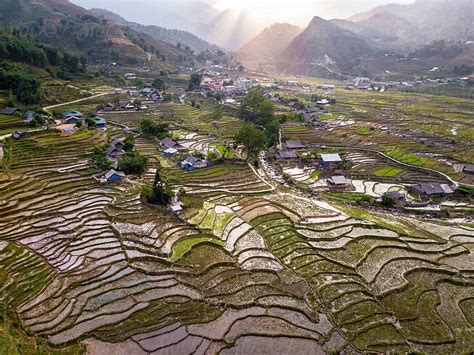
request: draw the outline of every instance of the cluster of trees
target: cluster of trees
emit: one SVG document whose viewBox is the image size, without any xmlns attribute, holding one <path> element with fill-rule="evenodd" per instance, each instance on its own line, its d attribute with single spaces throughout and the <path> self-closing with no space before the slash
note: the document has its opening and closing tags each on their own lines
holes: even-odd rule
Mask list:
<svg viewBox="0 0 474 355">
<path fill-rule="evenodd" d="M 170 200 L 174 197 L 174 193 L 171 185 L 163 174 L 159 166 L 156 171 L 155 177 L 153 185 L 146 184 L 142 189 L 141 195 L 146 199 L 149 203 L 157 205 L 166 205 L 172 201 Z"/>
<path fill-rule="evenodd" d="M 193 73 L 190 78 L 189 84 L 188 87 L 189 90 L 192 91 L 199 89 L 201 85 L 202 75 L 197 73 Z"/>
<path fill-rule="evenodd" d="M 118 170 L 122 171 L 126 174 L 129 174 L 141 176 L 146 171 L 146 167 L 148 163 L 148 158 L 142 155 L 135 151 L 130 151 L 119 161 L 118 166 Z"/>
<path fill-rule="evenodd" d="M 0 89 L 7 90 L 10 92 L 11 97 L 9 101 L 17 102 L 29 105 L 39 103 L 41 98 L 40 89 L 41 80 L 33 74 L 26 72 L 20 65 L 4 62 L 0 62 Z"/>
<path fill-rule="evenodd" d="M 241 105 L 240 112 L 240 116 L 247 122 L 237 134 L 235 138 L 236 143 L 241 144 L 245 147 L 248 159 L 255 159 L 260 151 L 266 147 L 275 145 L 279 141 L 280 121 L 275 115 L 273 102 L 268 99 L 260 88 L 255 88 L 250 90 Z"/>
<path fill-rule="evenodd" d="M 17 30 L 13 30 L 12 32 L 0 31 L 0 59 L 24 63 L 43 68 L 47 68 L 51 66 L 60 67 L 70 73 L 75 74 L 86 70 L 87 62 L 86 56 L 73 54 L 58 48 L 42 44 L 21 33 Z"/>
<path fill-rule="evenodd" d="M 164 123 L 157 123 L 154 121 L 148 118 L 143 118 L 140 122 L 140 129 L 143 136 L 149 138 L 155 138 L 161 139 L 165 138 L 168 134 L 168 124 Z"/>
</svg>

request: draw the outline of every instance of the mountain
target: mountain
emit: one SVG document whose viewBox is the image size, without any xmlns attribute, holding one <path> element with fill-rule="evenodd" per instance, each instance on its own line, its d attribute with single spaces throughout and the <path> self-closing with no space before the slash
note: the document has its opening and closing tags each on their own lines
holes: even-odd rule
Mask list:
<svg viewBox="0 0 474 355">
<path fill-rule="evenodd" d="M 192 33 L 186 31 L 169 29 L 162 27 L 151 25 L 146 26 L 133 22 L 128 21 L 119 15 L 108 10 L 94 8 L 89 11 L 98 17 L 102 17 L 121 25 L 129 27 L 135 30 L 149 35 L 156 39 L 175 45 L 181 44 L 188 47 L 197 52 L 218 50 L 218 47 L 210 44 Z"/>
<path fill-rule="evenodd" d="M 356 34 L 335 24 L 318 17 L 314 17 L 308 27 L 292 41 L 286 49 L 280 55 L 277 62 L 277 69 L 281 71 L 293 74 L 330 77 L 339 76 L 343 73 L 358 74 L 364 69 L 359 67 L 361 58 L 373 55 L 377 52 L 376 49 Z"/>
<path fill-rule="evenodd" d="M 74 0 L 75 3 L 90 7 L 98 7 L 108 9 L 133 22 L 145 25 L 153 25 L 173 29 L 177 29 L 193 33 L 206 41 L 217 45 L 228 50 L 237 50 L 261 31 L 263 27 L 250 15 L 248 11 L 231 9 L 221 11 L 206 2 L 189 0 L 184 1 L 158 0 L 149 1 L 139 0 Z"/>
<path fill-rule="evenodd" d="M 349 30 L 357 34 L 368 41 L 373 45 L 383 49 L 401 52 L 405 52 L 409 50 L 413 50 L 427 41 L 427 37 L 414 25 L 407 20 L 397 16 L 388 12 L 382 12 L 374 14 L 368 18 L 357 22 L 346 20 L 332 20 L 332 22 L 341 27 Z"/>
<path fill-rule="evenodd" d="M 251 17 L 247 11 L 243 10 L 241 11 L 228 9 L 220 13 L 210 21 L 207 23 L 202 24 L 196 29 L 196 33 L 209 41 L 229 50 L 237 50 L 257 34 L 260 29 L 255 20 Z"/>
<path fill-rule="evenodd" d="M 474 40 L 474 0 L 417 0 L 413 4 L 403 5 L 399 5 L 393 4 L 377 7 L 370 11 L 352 16 L 347 20 L 354 22 L 362 27 L 367 26 L 367 22 L 374 18 L 373 16 L 383 14 L 388 14 L 404 20 L 416 28 L 419 36 L 412 32 L 410 33 L 416 42 L 425 41 L 443 40 L 462 41 Z M 389 20 L 386 24 L 390 27 L 394 26 Z"/>
<path fill-rule="evenodd" d="M 244 63 L 244 65 L 251 67 L 260 62 L 268 60 L 274 60 L 279 54 L 285 50 L 294 38 L 301 33 L 302 29 L 296 26 L 283 23 L 278 23 L 266 28 L 259 34 L 240 49 L 236 55 L 238 59 Z"/>
<path fill-rule="evenodd" d="M 156 39 L 147 34 L 135 30 L 95 16 L 90 12 L 65 0 L 2 0 L 0 7 L 0 25 L 20 27 L 22 31 L 43 42 L 84 54 L 92 61 L 100 62 L 112 60 L 133 64 L 137 64 L 141 62 L 153 62 L 161 66 L 166 66 L 170 64 L 180 64 L 187 65 L 193 60 L 191 53 L 176 48 L 170 44 Z"/>
</svg>

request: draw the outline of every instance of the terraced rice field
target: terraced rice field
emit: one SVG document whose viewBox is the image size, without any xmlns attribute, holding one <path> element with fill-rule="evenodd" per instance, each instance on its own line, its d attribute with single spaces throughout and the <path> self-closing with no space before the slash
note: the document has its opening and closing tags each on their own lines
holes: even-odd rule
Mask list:
<svg viewBox="0 0 474 355">
<path fill-rule="evenodd" d="M 245 164 L 219 165 L 189 173 L 171 167 L 164 170 L 177 188 L 183 187 L 196 204 L 179 219 L 163 209 L 143 203 L 134 184 L 99 185 L 91 177 L 92 172 L 82 164 L 99 136 L 89 133 L 66 137 L 50 132 L 39 132 L 13 143 L 11 167 L 0 173 L 0 251 L 1 306 L 16 312 L 21 329 L 37 341 L 38 349 L 44 352 L 76 352 L 132 354 L 216 354 L 256 352 L 260 354 L 290 353 L 418 351 L 444 353 L 473 351 L 474 307 L 473 255 L 474 225 L 444 224 L 412 219 L 372 215 L 279 191 Z M 137 140 L 137 149 L 152 156 L 154 146 L 145 140 Z"/>
<path fill-rule="evenodd" d="M 24 129 L 24 126 L 22 118 L 18 116 L 2 115 L 0 115 L 0 136 L 3 135 L 8 134 L 15 131 L 20 129 Z"/>
</svg>

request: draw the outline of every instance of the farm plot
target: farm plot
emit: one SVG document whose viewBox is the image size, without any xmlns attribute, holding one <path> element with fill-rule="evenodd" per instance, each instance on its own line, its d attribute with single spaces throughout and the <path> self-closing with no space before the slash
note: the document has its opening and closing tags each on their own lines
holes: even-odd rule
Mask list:
<svg viewBox="0 0 474 355">
<path fill-rule="evenodd" d="M 267 192 L 272 190 L 271 186 L 255 174 L 253 170 L 249 168 L 246 164 L 223 164 L 195 171 L 190 173 L 178 168 L 169 169 L 167 173 L 171 183 L 178 187 L 184 187 L 188 193 L 195 194 L 209 192 L 217 192 L 233 194 L 258 194 Z"/>
<path fill-rule="evenodd" d="M 246 164 L 219 165 L 189 173 L 177 168 L 164 168 L 172 183 L 187 190 L 187 198 L 200 201 L 199 206 L 179 219 L 162 208 L 144 203 L 133 185 L 98 185 L 82 163 L 99 137 L 92 132 L 66 137 L 50 132 L 40 132 L 13 142 L 10 170 L 0 173 L 0 277 L 8 292 L 2 302 L 12 308 L 18 316 L 21 327 L 46 347 L 63 351 L 84 341 L 90 352 L 123 351 L 134 353 L 197 353 L 208 354 L 243 351 L 248 347 L 268 354 L 287 348 L 296 353 L 388 351 L 453 352 L 472 345 L 472 301 L 474 285 L 470 277 L 474 228 L 462 225 L 442 225 L 392 217 L 392 223 L 348 208 L 336 208 L 321 202 L 273 190 Z M 152 156 L 155 149 L 153 141 L 137 139 L 137 149 Z"/>
<path fill-rule="evenodd" d="M 17 130 L 26 128 L 21 117 L 17 116 L 0 115 L 0 136 L 3 135 L 8 134 Z"/>
</svg>

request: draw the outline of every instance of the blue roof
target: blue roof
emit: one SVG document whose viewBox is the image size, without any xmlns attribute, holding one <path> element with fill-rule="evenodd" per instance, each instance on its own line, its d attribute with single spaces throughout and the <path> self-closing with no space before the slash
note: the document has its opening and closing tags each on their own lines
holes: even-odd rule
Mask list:
<svg viewBox="0 0 474 355">
<path fill-rule="evenodd" d="M 94 121 L 96 125 L 105 125 L 107 123 L 106 120 L 100 117 L 94 117 Z"/>
<path fill-rule="evenodd" d="M 81 117 L 84 115 L 81 112 L 73 110 L 69 110 L 71 111 L 62 112 L 63 116 L 68 116 Z"/>
</svg>

